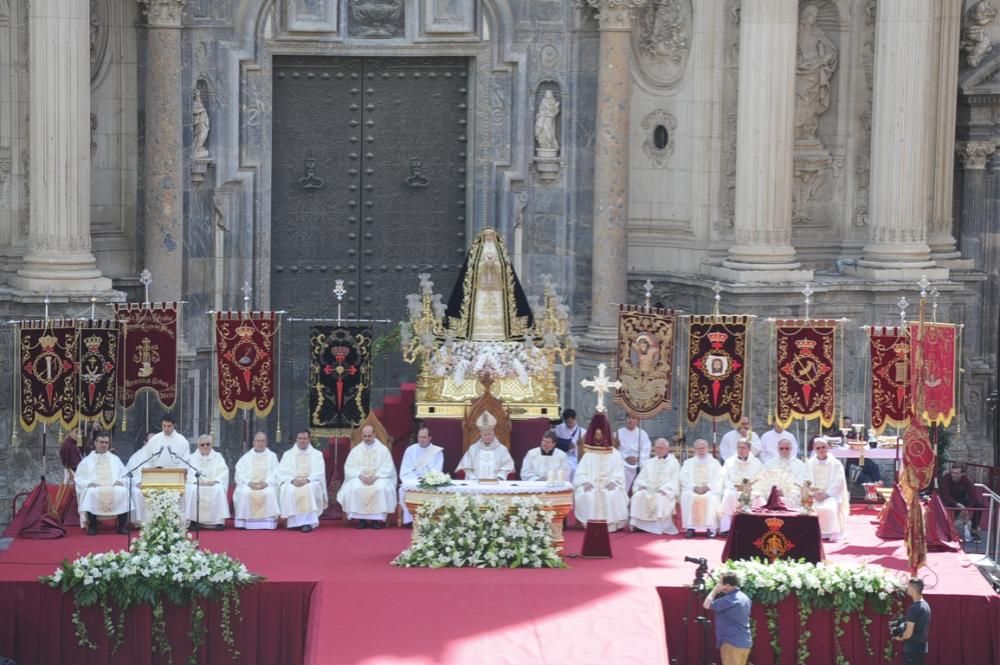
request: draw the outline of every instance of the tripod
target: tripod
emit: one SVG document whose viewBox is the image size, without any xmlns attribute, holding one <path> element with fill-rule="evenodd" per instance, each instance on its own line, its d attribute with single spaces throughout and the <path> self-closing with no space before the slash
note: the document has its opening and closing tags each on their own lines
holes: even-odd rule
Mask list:
<svg viewBox="0 0 1000 665">
<path fill-rule="evenodd" d="M 680 642 L 680 658 L 671 658 L 672 665 L 686 665 L 688 661 L 689 626 L 693 622 L 699 626 L 700 638 L 700 650 L 699 661 L 700 665 L 715 665 L 712 657 L 713 651 L 710 632 L 711 619 L 704 615 L 703 601 L 706 595 L 706 586 L 705 575 L 708 569 L 705 559 L 693 559 L 685 556 L 686 561 L 698 564 L 694 580 L 690 586 L 686 604 L 686 611 L 681 623 L 682 627 L 682 638 Z"/>
</svg>

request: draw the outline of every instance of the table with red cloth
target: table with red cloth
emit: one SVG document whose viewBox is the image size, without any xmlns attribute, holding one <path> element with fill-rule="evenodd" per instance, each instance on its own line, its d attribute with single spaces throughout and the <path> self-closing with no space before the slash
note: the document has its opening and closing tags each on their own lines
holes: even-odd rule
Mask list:
<svg viewBox="0 0 1000 665">
<path fill-rule="evenodd" d="M 739 513 L 735 515 L 722 555 L 722 560 L 745 560 L 755 558 L 770 560 L 780 559 L 805 560 L 812 563 L 819 563 L 825 558 L 817 516 L 792 512 L 754 511 L 749 513 Z"/>
</svg>

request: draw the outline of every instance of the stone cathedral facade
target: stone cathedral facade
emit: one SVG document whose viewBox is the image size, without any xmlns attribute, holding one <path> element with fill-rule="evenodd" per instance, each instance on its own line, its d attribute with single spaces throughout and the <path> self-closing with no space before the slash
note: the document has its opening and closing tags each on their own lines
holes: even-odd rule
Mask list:
<svg viewBox="0 0 1000 665">
<path fill-rule="evenodd" d="M 926 315 L 963 323 L 961 412 L 953 428 L 953 456 L 993 464 L 1000 309 L 1000 53 L 999 0 L 64 0 L 0 0 L 0 311 L 8 319 L 41 315 L 46 296 L 53 315 L 80 315 L 92 301 L 141 300 L 140 271 L 151 270 L 151 300 L 184 300 L 180 427 L 188 435 L 214 430 L 228 453 L 241 449 L 239 431 L 212 418 L 210 310 L 242 307 L 246 284 L 254 307 L 279 309 L 300 320 L 332 316 L 334 280 L 345 279 L 344 315 L 386 322 L 400 320 L 419 273 L 429 272 L 439 291 L 450 291 L 469 238 L 486 225 L 502 232 L 527 292 L 537 294 L 546 273 L 561 284 L 583 344 L 582 358 L 563 378 L 564 401 L 587 413 L 591 398 L 577 387 L 613 346 L 617 303 L 640 302 L 649 279 L 653 302 L 692 313 L 711 313 L 718 282 L 722 312 L 755 314 L 750 411 L 757 430 L 767 427 L 770 317 L 804 315 L 803 286 L 812 285 L 812 315 L 846 319 L 842 348 L 844 414 L 865 422 L 866 354 L 862 325 L 890 324 L 917 314 L 920 277 L 931 281 Z M 16 417 L 5 408 L 0 416 L 0 502 L 38 477 L 38 435 L 15 434 Z M 284 350 L 289 368 L 283 410 L 254 428 L 292 430 L 303 416 L 297 374 L 308 357 L 291 322 Z M 395 385 L 413 371 L 390 360 L 375 372 L 383 385 Z M 12 377 L 14 334 L 8 325 L 0 338 L 2 375 Z M 679 410 L 646 425 L 656 435 L 676 430 Z M 0 404 L 13 405 L 14 381 L 0 381 Z M 116 435 L 127 450 L 140 429 Z M 50 438 L 49 475 L 58 467 Z"/>
</svg>

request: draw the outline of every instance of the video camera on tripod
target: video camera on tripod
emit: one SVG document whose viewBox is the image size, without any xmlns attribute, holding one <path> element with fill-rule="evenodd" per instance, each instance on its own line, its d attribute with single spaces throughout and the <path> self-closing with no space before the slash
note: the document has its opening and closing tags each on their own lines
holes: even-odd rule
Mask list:
<svg viewBox="0 0 1000 665">
<path fill-rule="evenodd" d="M 699 591 L 703 591 L 706 585 L 705 581 L 705 577 L 708 572 L 708 564 L 706 558 L 685 556 L 683 561 L 690 563 L 697 564 L 698 568 L 696 570 L 695 577 L 692 584 L 692 587 Z"/>
</svg>

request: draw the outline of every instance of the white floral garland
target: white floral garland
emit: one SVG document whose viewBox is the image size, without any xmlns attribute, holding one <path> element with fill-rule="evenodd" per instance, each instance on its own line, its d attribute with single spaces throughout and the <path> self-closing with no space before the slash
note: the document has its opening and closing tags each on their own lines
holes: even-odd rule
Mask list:
<svg viewBox="0 0 1000 665">
<path fill-rule="evenodd" d="M 473 374 L 488 373 L 497 378 L 516 378 L 524 385 L 528 384 L 531 376 L 549 371 L 550 365 L 548 357 L 542 349 L 532 346 L 526 348 L 525 344 L 518 342 L 475 342 L 463 340 L 440 346 L 430 357 L 428 369 L 435 376 L 442 377 L 450 376 L 457 385 L 463 383 L 467 375 Z"/>
</svg>

